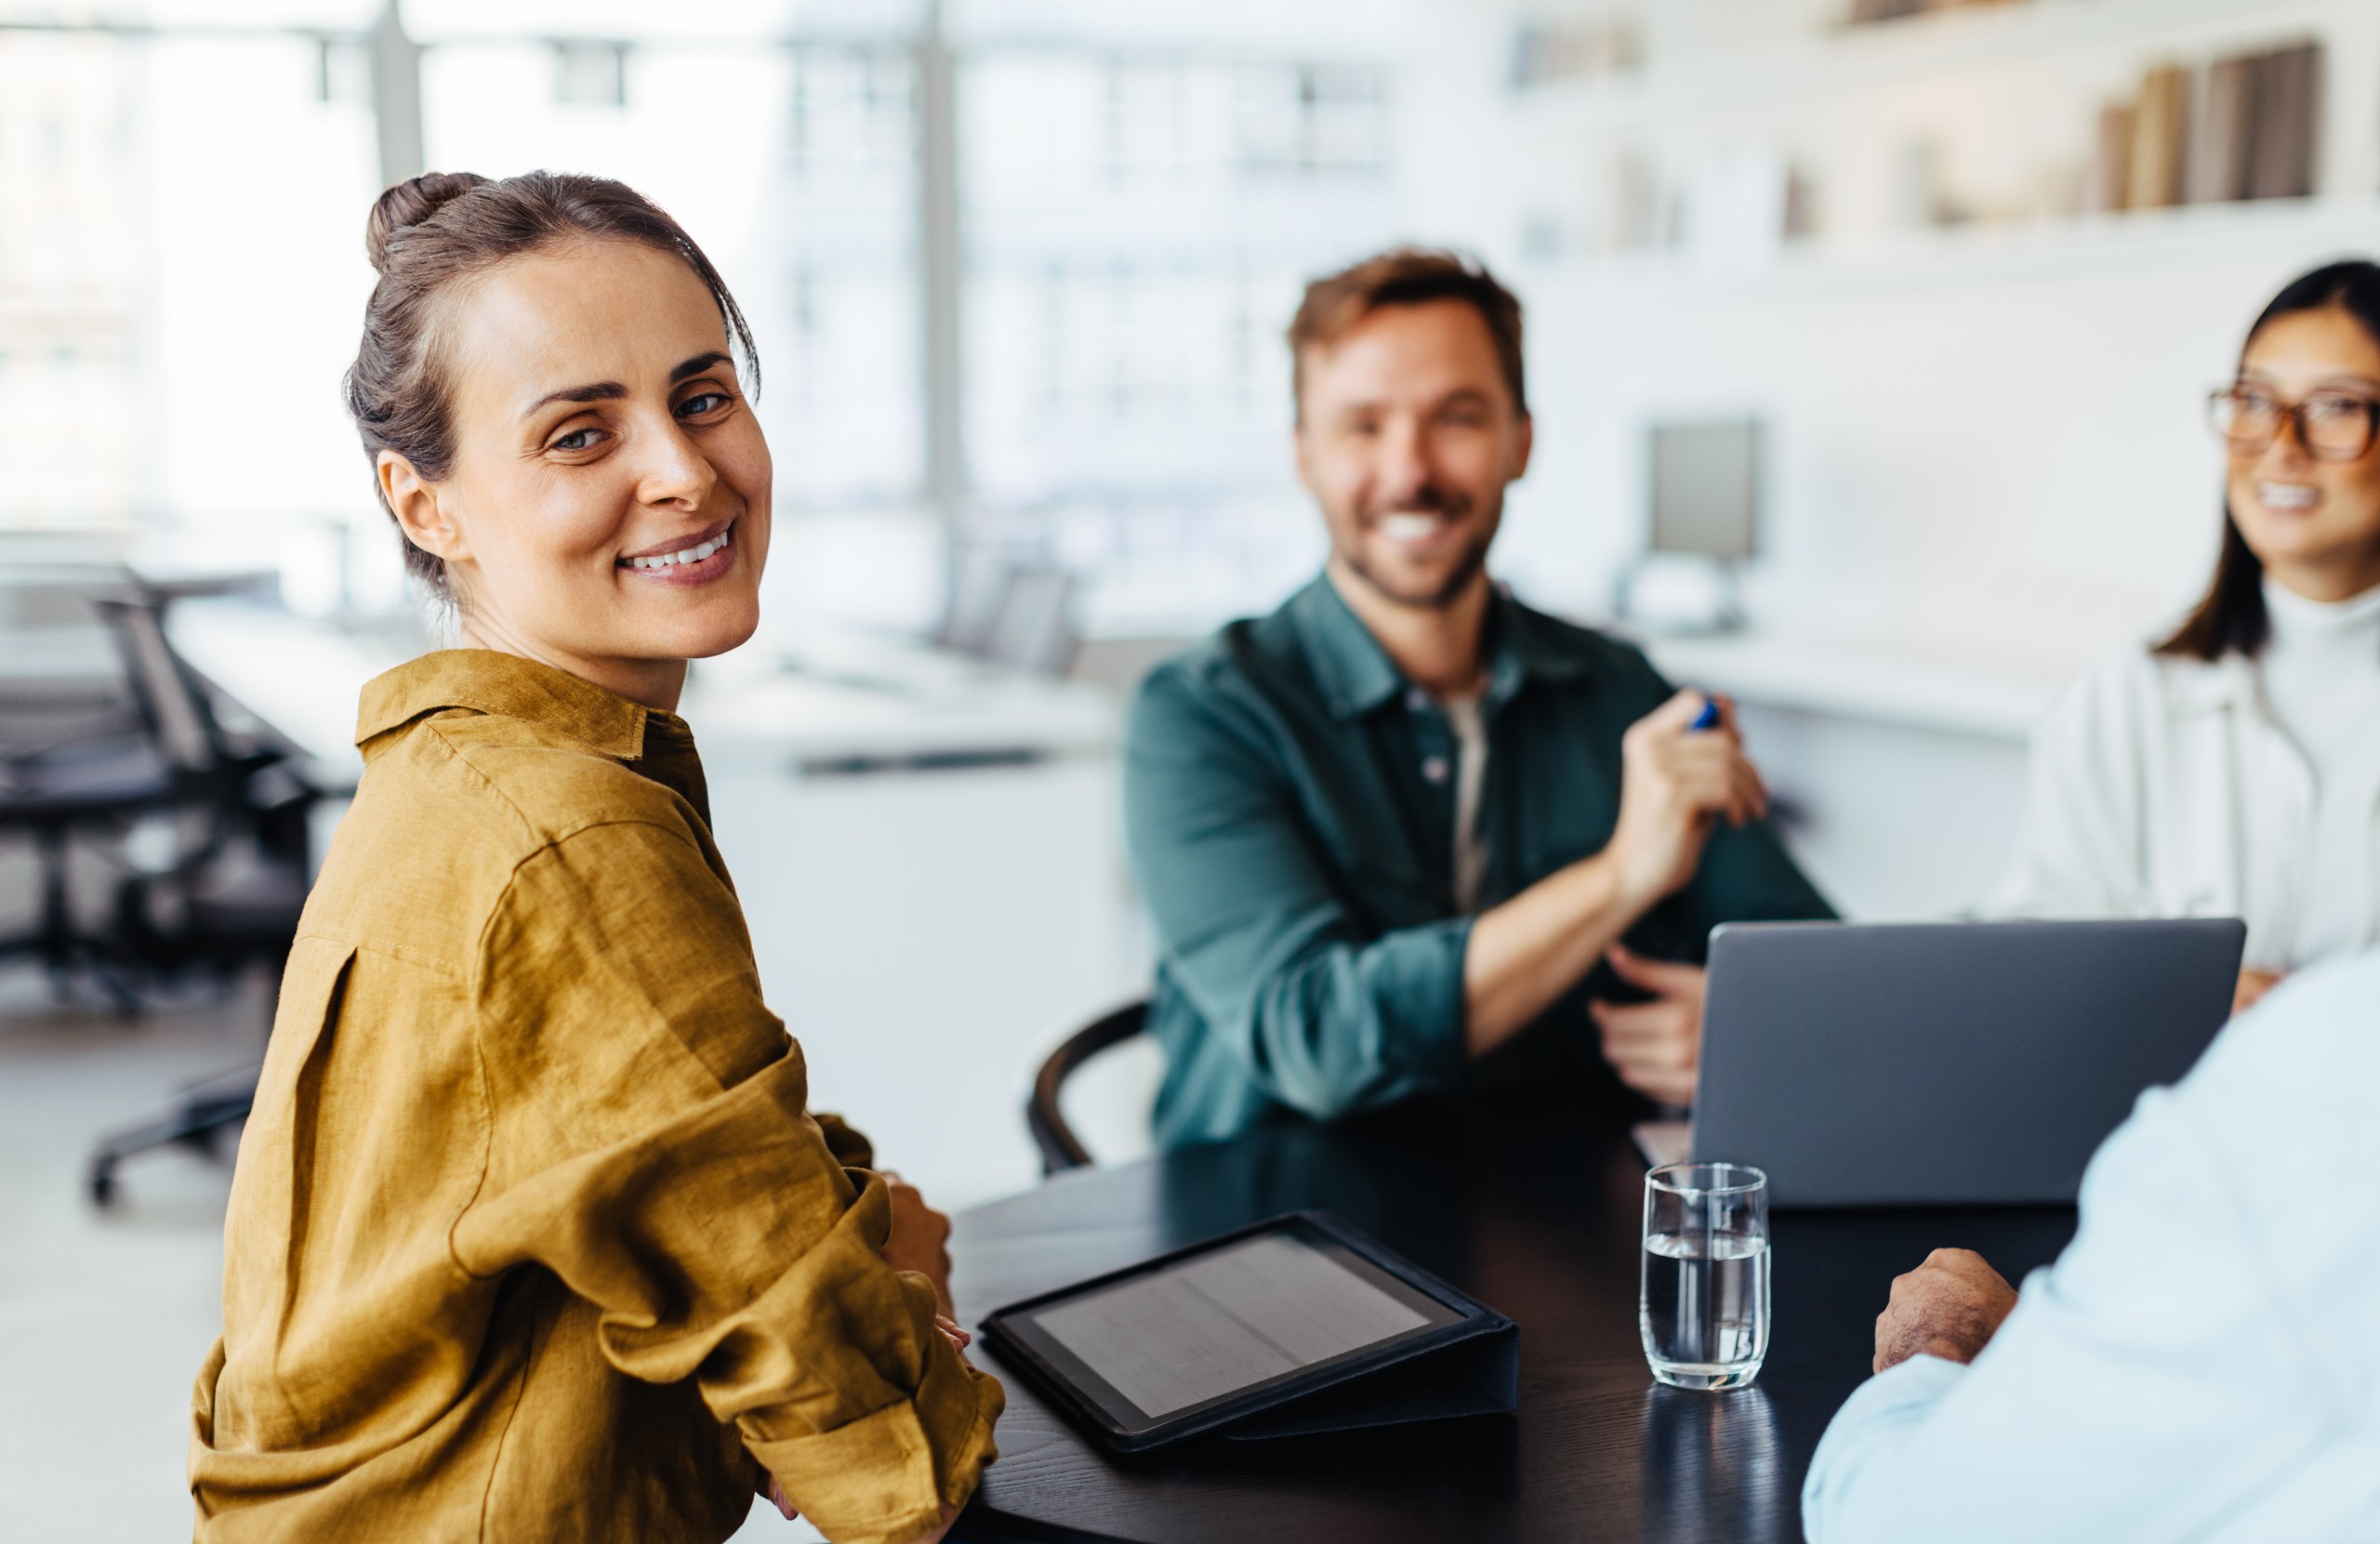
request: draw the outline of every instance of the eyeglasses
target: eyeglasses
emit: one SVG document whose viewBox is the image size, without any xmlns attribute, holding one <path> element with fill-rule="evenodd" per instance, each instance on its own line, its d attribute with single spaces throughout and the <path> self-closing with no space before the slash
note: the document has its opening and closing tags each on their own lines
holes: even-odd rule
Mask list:
<svg viewBox="0 0 2380 1544">
<path fill-rule="evenodd" d="M 2339 391 L 2318 391 L 2293 404 L 2258 387 L 2236 385 L 2211 392 L 2208 402 L 2209 424 L 2237 455 L 2259 455 L 2276 441 L 2285 424 L 2292 428 L 2300 445 L 2315 459 L 2337 462 L 2357 461 L 2371 449 L 2380 424 L 2380 401 Z"/>
</svg>

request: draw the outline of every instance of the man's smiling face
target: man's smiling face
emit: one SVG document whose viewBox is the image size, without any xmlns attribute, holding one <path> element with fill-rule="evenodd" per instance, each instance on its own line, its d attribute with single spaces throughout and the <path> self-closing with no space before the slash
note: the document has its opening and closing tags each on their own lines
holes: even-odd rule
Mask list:
<svg viewBox="0 0 2380 1544">
<path fill-rule="evenodd" d="M 1384 306 L 1366 316 L 1332 345 L 1306 350 L 1296 453 L 1302 481 L 1322 508 L 1337 561 L 1385 599 L 1408 607 L 1448 606 L 1483 577 L 1486 555 L 1500 523 L 1505 487 L 1527 468 L 1532 431 L 1504 377 L 1488 322 L 1465 300 L 1446 299 Z"/>
</svg>

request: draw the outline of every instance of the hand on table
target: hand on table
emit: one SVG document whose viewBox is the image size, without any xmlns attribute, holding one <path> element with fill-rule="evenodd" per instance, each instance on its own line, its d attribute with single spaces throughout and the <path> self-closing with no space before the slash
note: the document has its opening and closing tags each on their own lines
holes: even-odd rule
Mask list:
<svg viewBox="0 0 2380 1544">
<path fill-rule="evenodd" d="M 2017 1293 L 1980 1255 L 1965 1249 L 1936 1248 L 1917 1270 L 1895 1278 L 1886 1310 L 1877 1319 L 1872 1370 L 1878 1373 L 1921 1353 L 1966 1364 L 1981 1352 L 2016 1304 Z"/>
<path fill-rule="evenodd" d="M 1606 955 L 1614 971 L 1625 982 L 1653 995 L 1651 1000 L 1633 1005 L 1591 1001 L 1587 1010 L 1600 1031 L 1603 1055 L 1626 1085 L 1661 1103 L 1689 1105 L 1695 1094 L 1706 977 L 1702 967 L 1650 960 L 1615 944 Z"/>
<path fill-rule="evenodd" d="M 887 1170 L 881 1174 L 889 1188 L 892 1225 L 881 1253 L 895 1270 L 916 1272 L 926 1276 L 933 1287 L 938 1307 L 945 1319 L 954 1313 L 949 1287 L 951 1262 L 946 1247 L 951 1229 L 949 1218 L 927 1206 L 920 1193 Z"/>
<path fill-rule="evenodd" d="M 1768 797 L 1761 777 L 1744 755 L 1730 702 L 1683 690 L 1623 733 L 1621 793 L 1616 826 L 1605 851 L 1615 863 L 1621 889 L 1638 907 L 1648 907 L 1691 879 L 1711 828 L 1721 819 L 1738 827 L 1766 813 Z M 1710 700 L 1719 706 L 1720 723 L 1699 732 L 1691 727 Z"/>
<path fill-rule="evenodd" d="M 2285 972 L 2251 968 L 2241 970 L 2236 987 L 2232 1012 L 2235 1016 L 2251 1009 L 2268 993 L 2285 978 Z"/>
</svg>

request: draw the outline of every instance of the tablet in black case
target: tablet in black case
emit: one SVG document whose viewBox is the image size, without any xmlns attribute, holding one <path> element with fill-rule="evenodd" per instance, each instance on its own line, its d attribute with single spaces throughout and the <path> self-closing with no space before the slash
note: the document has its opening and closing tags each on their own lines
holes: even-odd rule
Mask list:
<svg viewBox="0 0 2380 1544">
<path fill-rule="evenodd" d="M 1509 1320 L 1326 1213 L 1289 1214 L 995 1312 L 981 1326 L 987 1347 L 1064 1410 L 1117 1451 L 1137 1451 L 1219 1427 L 1234 1437 L 1274 1436 L 1513 1410 L 1517 1392 L 1517 1327 Z"/>
</svg>

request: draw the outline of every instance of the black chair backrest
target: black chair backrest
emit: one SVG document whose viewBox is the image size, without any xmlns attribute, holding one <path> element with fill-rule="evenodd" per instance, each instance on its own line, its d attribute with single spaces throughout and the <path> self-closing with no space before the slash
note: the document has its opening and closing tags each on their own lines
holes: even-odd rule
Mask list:
<svg viewBox="0 0 2380 1544">
<path fill-rule="evenodd" d="M 1044 1177 L 1072 1168 L 1091 1167 L 1093 1159 L 1064 1118 L 1059 1098 L 1065 1079 L 1092 1057 L 1143 1032 L 1148 1004 L 1142 1000 L 1112 1011 L 1069 1037 L 1047 1057 L 1038 1073 L 1026 1108 L 1027 1125 L 1042 1158 Z"/>
<path fill-rule="evenodd" d="M 144 600 L 99 600 L 92 602 L 115 639 L 125 660 L 129 685 L 144 723 L 167 763 L 180 773 L 206 773 L 233 759 L 199 678 L 174 652 L 164 631 L 160 606 Z"/>
</svg>

